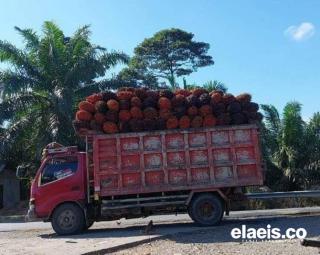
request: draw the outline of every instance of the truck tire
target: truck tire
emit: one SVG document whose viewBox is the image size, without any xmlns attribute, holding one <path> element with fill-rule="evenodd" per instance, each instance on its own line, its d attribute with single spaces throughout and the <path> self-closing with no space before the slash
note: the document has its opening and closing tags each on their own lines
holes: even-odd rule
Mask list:
<svg viewBox="0 0 320 255">
<path fill-rule="evenodd" d="M 200 194 L 195 197 L 190 203 L 188 208 L 188 212 L 192 220 L 196 222 L 198 224 L 202 226 L 210 226 L 217 225 L 221 220 L 223 216 L 224 212 L 224 204 L 222 200 L 217 195 L 205 193 L 206 194 Z"/>
<path fill-rule="evenodd" d="M 56 209 L 55 210 L 53 214 L 51 223 L 54 230 L 58 235 L 70 235 L 79 233 L 84 230 L 83 229 L 85 225 L 85 221 L 84 214 L 81 208 L 78 206 L 74 204 L 68 203 L 69 204 L 64 204 L 60 206 Z"/>
</svg>

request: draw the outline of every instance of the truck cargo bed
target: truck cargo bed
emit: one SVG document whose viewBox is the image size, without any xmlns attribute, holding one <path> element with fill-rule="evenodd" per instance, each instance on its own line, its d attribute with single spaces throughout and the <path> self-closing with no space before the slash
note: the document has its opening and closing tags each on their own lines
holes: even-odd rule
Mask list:
<svg viewBox="0 0 320 255">
<path fill-rule="evenodd" d="M 181 130 L 169 130 L 149 132 L 116 134 L 112 135 L 93 135 L 93 167 L 94 189 L 95 193 L 101 196 L 110 196 L 183 190 L 208 189 L 257 185 L 263 184 L 263 177 L 258 132 L 256 125 L 242 125 L 238 126 L 231 126 Z"/>
</svg>

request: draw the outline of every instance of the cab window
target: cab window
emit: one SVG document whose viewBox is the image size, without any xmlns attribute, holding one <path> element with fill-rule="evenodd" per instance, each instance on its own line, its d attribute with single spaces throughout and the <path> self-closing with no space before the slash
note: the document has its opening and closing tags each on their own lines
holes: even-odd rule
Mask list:
<svg viewBox="0 0 320 255">
<path fill-rule="evenodd" d="M 65 178 L 74 174 L 77 170 L 78 166 L 78 162 L 76 157 L 68 157 L 64 158 L 54 158 L 49 160 L 44 167 L 41 176 L 41 185 Z"/>
</svg>

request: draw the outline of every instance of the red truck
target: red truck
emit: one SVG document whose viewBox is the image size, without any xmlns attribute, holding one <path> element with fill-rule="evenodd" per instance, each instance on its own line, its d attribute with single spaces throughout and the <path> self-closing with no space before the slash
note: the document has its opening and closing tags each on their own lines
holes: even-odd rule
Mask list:
<svg viewBox="0 0 320 255">
<path fill-rule="evenodd" d="M 130 218 L 167 213 L 187 212 L 196 223 L 206 226 L 220 223 L 224 213 L 228 214 L 230 202 L 234 196 L 235 191 L 240 187 L 263 184 L 261 153 L 259 142 L 258 128 L 254 125 L 232 126 L 182 130 L 169 130 L 149 132 L 114 134 L 110 135 L 102 134 L 86 134 L 86 152 L 81 152 L 75 147 L 61 147 L 53 149 L 47 149 L 39 169 L 32 183 L 28 216 L 50 221 L 55 232 L 61 235 L 78 233 L 89 228 L 95 221 L 114 220 L 122 218 Z"/>
</svg>

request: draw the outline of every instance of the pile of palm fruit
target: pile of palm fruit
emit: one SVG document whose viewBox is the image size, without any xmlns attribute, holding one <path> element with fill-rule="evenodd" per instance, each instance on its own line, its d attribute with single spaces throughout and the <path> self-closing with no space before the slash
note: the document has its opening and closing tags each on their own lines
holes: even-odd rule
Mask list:
<svg viewBox="0 0 320 255">
<path fill-rule="evenodd" d="M 102 132 L 110 134 L 121 132 L 135 132 L 170 129 L 181 129 L 207 127 L 212 127 L 218 125 L 236 125 L 261 122 L 262 118 L 262 114 L 258 112 L 259 106 L 257 103 L 251 102 L 251 95 L 246 93 L 237 96 L 219 91 L 215 91 L 209 92 L 202 88 L 198 88 L 191 90 L 179 89 L 173 92 L 169 90 L 151 90 L 144 88 L 134 88 L 126 87 L 118 90 L 117 92 L 107 91 L 88 96 L 85 101 L 79 102 L 79 109 L 76 113 L 76 118 L 73 123 L 75 130 L 79 133 L 83 133 L 92 130 L 95 132 Z"/>
</svg>

